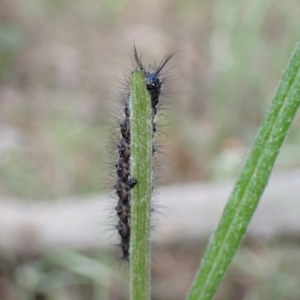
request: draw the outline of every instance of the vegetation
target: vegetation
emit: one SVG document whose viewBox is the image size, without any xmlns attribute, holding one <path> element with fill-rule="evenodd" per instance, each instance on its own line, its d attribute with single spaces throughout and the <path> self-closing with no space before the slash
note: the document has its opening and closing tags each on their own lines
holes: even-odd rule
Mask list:
<svg viewBox="0 0 300 300">
<path fill-rule="evenodd" d="M 164 183 L 204 180 L 219 180 L 236 177 L 253 142 L 255 133 L 260 124 L 288 58 L 299 37 L 299 11 L 297 1 L 252 1 L 240 2 L 223 0 L 205 1 L 190 1 L 148 2 L 145 10 L 127 1 L 69 1 L 7 0 L 0 4 L 0 148 L 1 158 L 0 189 L 2 197 L 20 197 L 26 205 L 27 199 L 39 201 L 71 194 L 84 195 L 103 192 L 106 187 L 107 152 L 105 136 L 114 100 L 118 87 L 115 77 L 121 78 L 124 70 L 132 68 L 128 57 L 134 42 L 147 57 L 160 58 L 166 53 L 179 50 L 174 60 L 167 99 L 171 104 L 165 113 L 169 123 L 163 143 L 173 164 L 168 164 L 162 178 Z M 82 255 L 70 250 L 56 250 L 37 257 L 20 257 L 18 253 L 8 253 L 0 249 L 0 299 L 97 299 L 124 299 L 127 294 L 128 280 L 126 266 L 115 272 L 108 254 L 99 249 Z M 242 245 L 217 294 L 219 300 L 237 300 L 243 297 L 248 300 L 273 299 L 299 299 L 299 245 L 296 239 L 278 240 L 267 243 L 254 241 Z M 156 299 L 183 299 L 191 283 L 195 265 L 204 250 L 199 252 L 199 244 L 190 249 L 182 248 L 163 249 L 158 253 L 157 261 L 169 264 L 153 268 L 152 296 Z M 278 169 L 300 166 L 298 115 L 287 137 L 276 164 Z M 174 285 L 174 294 L 168 289 Z M 169 273 L 162 279 L 166 268 Z M 183 272 L 183 265 L 190 267 Z M 220 278 L 213 283 L 219 285 Z"/>
</svg>

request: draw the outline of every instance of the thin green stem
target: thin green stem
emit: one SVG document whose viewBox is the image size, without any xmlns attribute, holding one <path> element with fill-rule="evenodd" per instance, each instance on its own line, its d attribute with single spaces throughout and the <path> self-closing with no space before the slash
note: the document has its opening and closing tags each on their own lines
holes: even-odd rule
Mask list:
<svg viewBox="0 0 300 300">
<path fill-rule="evenodd" d="M 293 54 L 287 69 L 279 86 L 270 107 L 257 135 L 252 149 L 249 155 L 233 191 L 225 208 L 219 224 L 210 242 L 187 299 L 190 300 L 209 300 L 213 298 L 229 265 L 242 240 L 252 216 L 254 213 L 260 198 L 266 186 L 275 161 L 288 130 L 300 104 L 300 44 L 298 44 Z"/>
<path fill-rule="evenodd" d="M 131 300 L 150 300 L 150 225 L 151 205 L 152 183 L 152 141 L 151 100 L 149 93 L 146 88 L 145 75 L 139 71 L 134 71 L 131 77 L 130 108 L 131 144 L 131 173 L 132 177 L 137 179 L 137 185 L 131 190 L 131 229 L 130 252 L 130 284 Z"/>
</svg>

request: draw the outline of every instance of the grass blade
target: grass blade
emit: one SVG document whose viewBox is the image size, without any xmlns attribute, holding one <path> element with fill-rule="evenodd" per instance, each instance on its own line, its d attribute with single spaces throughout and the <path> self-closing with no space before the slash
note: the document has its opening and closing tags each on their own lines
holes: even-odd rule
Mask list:
<svg viewBox="0 0 300 300">
<path fill-rule="evenodd" d="M 145 74 L 139 71 L 133 71 L 131 78 L 130 107 L 131 115 L 130 119 L 131 133 L 131 169 L 130 174 L 139 181 L 131 192 L 131 229 L 130 252 L 130 282 L 131 300 L 150 300 L 150 227 L 151 205 L 152 183 L 152 117 L 151 100 L 150 95 L 146 88 Z"/>
<path fill-rule="evenodd" d="M 227 270 L 233 257 L 239 246 L 266 186 L 277 156 L 299 106 L 300 102 L 300 42 L 296 47 L 289 64 L 265 118 L 260 128 L 255 140 L 254 145 L 247 159 L 240 176 L 225 208 L 219 224 L 210 242 L 192 286 L 187 298 L 189 300 L 207 300 L 212 299 L 217 290 L 219 285 Z"/>
</svg>

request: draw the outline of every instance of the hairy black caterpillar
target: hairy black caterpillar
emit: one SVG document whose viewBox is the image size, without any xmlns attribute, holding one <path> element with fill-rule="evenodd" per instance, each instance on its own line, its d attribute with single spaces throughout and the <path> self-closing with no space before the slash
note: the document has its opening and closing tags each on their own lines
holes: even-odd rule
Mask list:
<svg viewBox="0 0 300 300">
<path fill-rule="evenodd" d="M 130 255 L 130 236 L 131 230 L 130 226 L 131 208 L 131 194 L 130 192 L 138 182 L 138 178 L 132 178 L 130 171 L 131 154 L 130 151 L 130 105 L 129 101 L 130 95 L 130 90 L 129 79 L 126 79 L 126 90 L 122 98 L 124 105 L 124 117 L 120 122 L 120 137 L 118 145 L 118 158 L 115 167 L 117 177 L 115 186 L 115 190 L 118 200 L 115 210 L 117 211 L 118 223 L 116 227 L 119 235 L 121 238 L 120 246 L 122 251 L 122 258 L 129 261 Z M 154 137 L 156 130 L 155 116 L 156 116 L 162 90 L 163 84 L 165 80 L 162 75 L 162 72 L 174 54 L 166 55 L 159 64 L 150 65 L 146 70 L 142 62 L 141 56 L 139 56 L 135 47 L 134 46 L 133 57 L 134 70 L 139 70 L 145 74 L 146 87 L 150 94 L 151 99 L 152 117 L 152 137 Z M 153 155 L 157 151 L 153 145 L 152 153 Z"/>
</svg>

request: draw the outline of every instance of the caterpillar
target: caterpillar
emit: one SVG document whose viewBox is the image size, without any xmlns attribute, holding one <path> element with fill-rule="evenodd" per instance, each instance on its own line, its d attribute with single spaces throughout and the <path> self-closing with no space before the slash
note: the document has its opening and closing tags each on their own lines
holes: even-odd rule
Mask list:
<svg viewBox="0 0 300 300">
<path fill-rule="evenodd" d="M 121 249 L 123 259 L 129 261 L 130 255 L 130 236 L 131 230 L 130 226 L 131 208 L 131 194 L 130 192 L 138 182 L 138 178 L 133 178 L 130 173 L 130 164 L 131 160 L 130 145 L 130 107 L 129 102 L 130 92 L 129 77 L 126 81 L 125 93 L 122 97 L 124 105 L 124 116 L 120 122 L 120 130 L 118 146 L 118 158 L 115 165 L 116 177 L 115 192 L 117 196 L 118 200 L 117 204 L 115 208 L 118 220 L 116 227 L 121 240 L 119 245 Z M 135 47 L 134 46 L 133 55 L 133 60 L 134 71 L 138 70 L 144 73 L 145 77 L 146 88 L 150 94 L 152 114 L 152 139 L 157 131 L 155 120 L 157 113 L 163 86 L 165 80 L 163 71 L 174 54 L 171 54 L 164 57 L 158 65 L 155 64 L 151 65 L 146 69 L 143 64 L 141 55 L 139 56 Z M 152 155 L 154 155 L 156 151 L 155 147 L 153 146 L 152 151 Z"/>
</svg>

